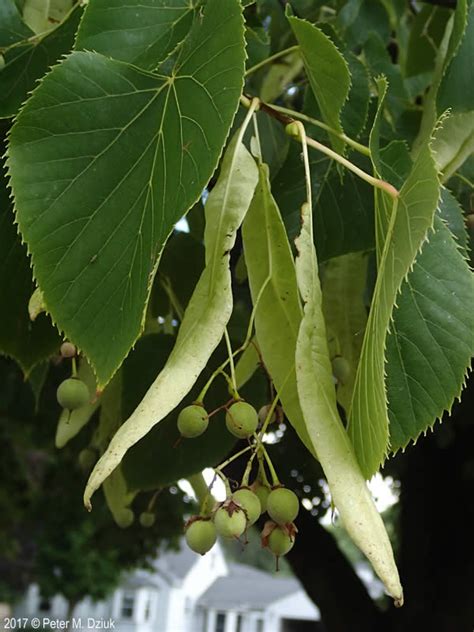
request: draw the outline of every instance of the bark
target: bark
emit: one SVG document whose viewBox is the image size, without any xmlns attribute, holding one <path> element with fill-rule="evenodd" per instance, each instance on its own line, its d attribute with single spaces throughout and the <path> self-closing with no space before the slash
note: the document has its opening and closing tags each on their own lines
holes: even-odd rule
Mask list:
<svg viewBox="0 0 474 632">
<path fill-rule="evenodd" d="M 472 423 L 472 413 L 474 402 L 474 384 L 471 378 L 469 388 L 465 391 L 461 405 L 454 408 L 453 415 L 435 428 L 435 433 L 423 438 L 398 459 L 401 483 L 401 516 L 400 525 L 401 545 L 399 563 L 405 591 L 405 606 L 398 612 L 391 611 L 387 615 L 387 628 L 396 632 L 417 632 L 424 629 L 439 632 L 472 632 L 474 621 L 474 601 L 472 597 L 474 582 L 474 548 L 471 543 L 474 530 L 474 452 L 474 427 Z"/>
<path fill-rule="evenodd" d="M 73 625 L 72 621 L 74 616 L 74 611 L 76 607 L 80 600 L 81 599 L 77 598 L 75 599 L 70 599 L 68 603 L 68 608 L 66 617 L 69 624 L 68 629 L 73 629 Z"/>
</svg>

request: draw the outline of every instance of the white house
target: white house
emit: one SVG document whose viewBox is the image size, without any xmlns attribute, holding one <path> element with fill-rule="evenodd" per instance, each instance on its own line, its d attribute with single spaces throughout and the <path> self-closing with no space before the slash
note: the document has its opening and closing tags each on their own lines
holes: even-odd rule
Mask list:
<svg viewBox="0 0 474 632">
<path fill-rule="evenodd" d="M 225 560 L 221 546 L 217 544 L 210 553 L 202 557 L 193 553 L 184 545 L 179 552 L 165 552 L 153 563 L 153 571 L 137 570 L 125 578 L 108 600 L 94 604 L 87 598 L 75 608 L 72 620 L 65 629 L 107 629 L 108 622 L 113 621 L 112 628 L 120 632 L 294 632 L 319 631 L 319 610 L 308 597 L 297 580 L 291 577 L 264 572 L 246 565 L 229 563 Z M 67 603 L 60 595 L 49 601 L 42 599 L 37 586 L 33 585 L 14 610 L 14 617 L 38 618 L 42 623 L 42 629 L 47 629 L 48 621 L 57 622 L 67 620 Z"/>
</svg>

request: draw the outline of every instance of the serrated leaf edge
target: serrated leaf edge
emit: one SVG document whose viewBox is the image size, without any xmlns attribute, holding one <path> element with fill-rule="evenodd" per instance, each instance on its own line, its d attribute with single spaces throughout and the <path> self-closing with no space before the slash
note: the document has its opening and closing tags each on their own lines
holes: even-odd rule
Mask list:
<svg viewBox="0 0 474 632">
<path fill-rule="evenodd" d="M 103 389 L 112 379 L 124 361 L 133 350 L 136 343 L 144 331 L 147 310 L 151 294 L 154 278 L 158 269 L 162 254 L 168 240 L 174 230 L 173 226 L 156 258 L 155 264 L 149 276 L 146 299 L 143 310 L 140 328 L 132 344 L 120 363 L 104 382 L 100 381 L 97 373 L 97 369 L 94 362 L 68 334 L 67 330 L 61 327 L 52 314 L 48 301 L 44 297 L 44 305 L 53 325 L 63 337 L 74 343 L 79 353 L 85 356 L 93 370 L 99 388 Z M 12 202 L 14 215 L 14 223 L 22 244 L 26 246 L 33 278 L 37 287 L 41 289 L 35 275 L 34 255 L 30 250 L 28 243 L 24 240 L 19 228 L 19 223 L 17 217 L 17 209 L 11 180 L 8 145 L 4 155 L 9 196 Z M 68 58 L 74 55 L 78 50 L 62 56 L 58 62 L 52 66 L 44 76 L 38 80 L 38 85 L 28 93 L 28 96 L 22 104 L 15 117 L 15 121 L 28 103 L 32 95 L 39 89 L 46 78 Z M 236 108 L 213 171 L 209 179 L 211 180 L 220 163 L 232 129 L 232 125 L 238 110 L 239 103 L 237 103 Z M 247 58 L 245 45 L 243 12 L 240 12 L 241 34 L 244 53 L 244 65 Z M 156 77 L 155 73 L 140 68 L 132 64 L 114 59 L 116 63 L 124 64 L 141 72 Z M 183 213 L 183 218 L 201 197 L 201 191 Z M 80 51 L 110 59 L 109 57 L 93 51 Z M 241 84 L 241 93 L 244 87 L 244 75 L 242 75 Z M 7 134 L 7 141 L 10 136 L 12 127 Z"/>
</svg>

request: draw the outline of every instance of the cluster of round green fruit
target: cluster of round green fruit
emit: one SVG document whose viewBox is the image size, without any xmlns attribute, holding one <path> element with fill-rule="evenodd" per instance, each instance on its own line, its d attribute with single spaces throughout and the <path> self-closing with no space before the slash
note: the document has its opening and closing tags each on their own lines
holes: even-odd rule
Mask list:
<svg viewBox="0 0 474 632">
<path fill-rule="evenodd" d="M 216 506 L 210 515 L 200 515 L 191 517 L 185 525 L 185 538 L 188 545 L 195 552 L 203 555 L 209 551 L 215 543 L 218 535 L 227 538 L 238 538 L 244 534 L 248 528 L 254 524 L 262 514 L 266 511 L 271 519 L 265 523 L 262 533 L 262 546 L 266 547 L 278 558 L 288 553 L 293 547 L 297 530 L 293 522 L 299 512 L 299 501 L 294 492 L 282 486 L 277 486 L 272 489 L 257 480 L 251 487 L 241 487 L 223 502 Z"/>
<path fill-rule="evenodd" d="M 241 399 L 239 399 L 226 408 L 225 422 L 227 428 L 231 434 L 240 439 L 245 439 L 250 437 L 256 432 L 259 421 L 259 416 L 256 410 L 253 406 Z M 178 416 L 177 425 L 181 435 L 185 438 L 194 438 L 203 434 L 207 429 L 209 422 L 209 415 L 200 401 L 195 403 L 182 409 Z"/>
<path fill-rule="evenodd" d="M 82 407 L 90 401 L 90 394 L 87 385 L 73 374 L 73 377 L 64 380 L 59 386 L 56 394 L 57 400 L 61 407 L 70 412 Z M 76 353 L 76 348 L 71 342 L 65 342 L 61 346 L 60 351 L 62 358 L 73 358 L 73 364 Z"/>
</svg>

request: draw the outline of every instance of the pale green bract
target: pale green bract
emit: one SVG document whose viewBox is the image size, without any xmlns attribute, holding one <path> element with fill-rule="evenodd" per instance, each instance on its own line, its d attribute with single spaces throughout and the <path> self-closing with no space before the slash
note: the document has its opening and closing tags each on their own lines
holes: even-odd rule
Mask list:
<svg viewBox="0 0 474 632">
<path fill-rule="evenodd" d="M 460 113 L 447 117 L 443 122 L 442 126 L 436 131 L 433 143 L 433 151 L 437 166 L 442 175 L 442 181 L 445 182 L 451 177 L 474 152 L 474 109 L 473 111 Z"/>
<path fill-rule="evenodd" d="M 42 33 L 48 29 L 48 17 L 49 1 L 41 0 L 25 0 L 23 7 L 23 19 L 26 25 L 35 33 Z"/>
<path fill-rule="evenodd" d="M 255 317 L 255 326 L 258 343 L 265 365 L 271 376 L 284 408 L 286 415 L 307 448 L 315 454 L 307 433 L 297 393 L 295 369 L 293 361 L 299 325 L 302 314 L 297 289 L 294 262 L 287 236 L 278 208 L 271 194 L 267 165 L 259 166 L 260 176 L 256 191 L 242 228 L 243 243 L 250 287 L 254 305 L 263 285 L 267 284 L 259 299 Z"/>
<path fill-rule="evenodd" d="M 235 366 L 235 375 L 237 387 L 238 389 L 243 387 L 251 378 L 259 367 L 260 359 L 257 351 L 258 345 L 256 338 L 254 337 L 240 356 L 238 361 Z"/>
<path fill-rule="evenodd" d="M 129 507 L 137 493 L 128 491 L 126 479 L 123 474 L 121 466 L 118 466 L 104 482 L 104 493 L 107 505 L 116 523 L 120 526 L 125 526 L 121 524 L 121 516 L 123 516 L 125 510 L 129 510 Z"/>
<path fill-rule="evenodd" d="M 251 201 L 258 178 L 258 170 L 253 158 L 237 138 L 232 141 L 224 157 L 218 182 L 210 194 L 205 206 L 206 220 L 205 242 L 206 252 L 206 266 L 194 291 L 183 318 L 175 345 L 166 364 L 136 409 L 115 434 L 106 451 L 96 465 L 88 481 L 84 496 L 85 505 L 90 508 L 90 499 L 93 493 L 117 466 L 128 449 L 143 437 L 160 421 L 179 404 L 195 383 L 221 339 L 232 311 L 233 302 L 229 264 L 229 253 L 235 242 L 236 232 L 241 224 Z"/>
<path fill-rule="evenodd" d="M 102 388 L 109 381 L 143 330 L 146 307 L 161 252 L 174 226 L 199 197 L 215 169 L 237 109 L 243 83 L 245 54 L 242 8 L 238 0 L 209 0 L 195 22 L 165 75 L 152 73 L 94 52 L 74 52 L 47 74 L 20 112 L 9 136 L 8 165 L 19 229 L 31 255 L 34 273 L 54 323 L 90 360 Z"/>
<path fill-rule="evenodd" d="M 318 266 L 313 240 L 311 206 L 305 203 L 302 208 L 303 221 L 300 235 L 296 241 L 298 252 L 296 267 L 298 286 L 305 306 L 296 344 L 296 373 L 298 392 L 307 430 L 327 479 L 334 504 L 338 510 L 343 524 L 349 535 L 370 561 L 389 593 L 400 606 L 403 602 L 403 593 L 393 555 L 391 545 L 382 520 L 375 506 L 352 449 L 351 444 L 337 412 L 336 396 L 328 350 L 325 324 L 322 312 L 322 297 L 318 273 Z"/>
</svg>

